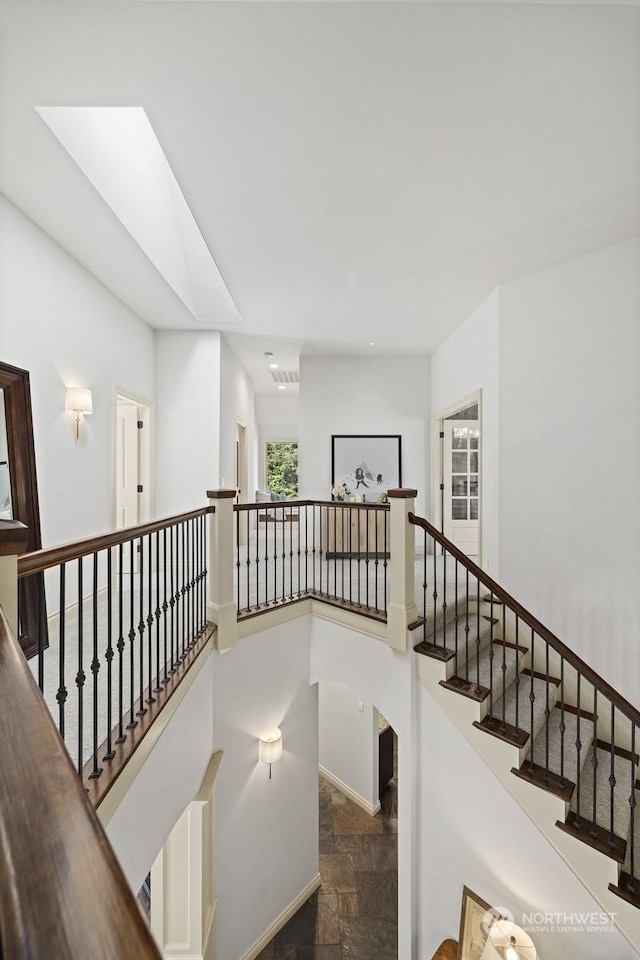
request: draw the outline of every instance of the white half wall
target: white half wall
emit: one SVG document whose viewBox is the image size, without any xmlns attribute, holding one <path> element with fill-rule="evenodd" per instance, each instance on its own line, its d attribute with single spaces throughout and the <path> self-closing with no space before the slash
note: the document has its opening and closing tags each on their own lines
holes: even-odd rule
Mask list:
<svg viewBox="0 0 640 960">
<path fill-rule="evenodd" d="M 494 578 L 498 578 L 498 503 L 499 399 L 499 291 L 495 290 L 431 357 L 431 410 L 434 418 L 450 411 L 451 407 L 481 390 L 482 437 L 481 442 L 482 544 L 482 567 Z"/>
<path fill-rule="evenodd" d="M 215 823 L 216 845 L 215 863 L 217 904 L 214 954 L 217 960 L 239 960 L 318 874 L 319 838 L 318 815 L 318 722 L 317 687 L 309 685 L 309 618 L 304 617 L 240 641 L 230 652 L 215 655 L 213 697 L 215 749 L 225 751 L 216 783 Z M 283 737 L 283 758 L 272 767 L 272 780 L 268 779 L 268 767 L 258 760 L 258 739 L 279 727 Z"/>
<path fill-rule="evenodd" d="M 423 516 L 429 500 L 429 464 L 430 386 L 429 360 L 425 357 L 345 358 L 300 357 L 299 427 L 300 491 L 303 498 L 329 499 L 331 483 L 331 434 L 400 434 L 402 438 L 402 486 L 418 489 L 417 513 Z"/>
<path fill-rule="evenodd" d="M 198 792 L 214 750 L 212 744 L 212 696 L 214 655 L 210 654 L 173 716 L 160 735 L 145 763 L 106 827 L 107 835 L 118 857 L 133 892 L 137 893 L 163 845 L 177 821 Z M 153 738 L 153 730 L 147 735 Z"/>
<path fill-rule="evenodd" d="M 369 810 L 375 809 L 379 801 L 378 770 L 378 713 L 371 702 L 366 701 L 355 691 L 341 683 L 324 682 L 319 684 L 319 765 L 341 782 L 366 803 Z"/>
<path fill-rule="evenodd" d="M 603 908 L 596 902 L 427 692 L 421 688 L 420 709 L 420 758 L 421 784 L 419 853 L 421 868 L 421 914 L 418 957 L 430 957 L 445 937 L 458 938 L 462 889 L 465 884 L 489 904 L 509 909 L 518 925 L 528 926 L 540 960 L 632 960 L 637 954 L 610 922 L 594 926 L 583 918 L 594 913 L 599 919 Z M 569 914 L 569 920 L 545 924 L 546 929 L 531 928 L 522 915 L 540 913 Z M 577 933 L 564 927 L 578 927 Z"/>
<path fill-rule="evenodd" d="M 29 370 L 43 545 L 52 546 L 114 529 L 113 492 L 115 478 L 112 413 L 113 389 L 116 384 L 133 393 L 152 400 L 154 395 L 153 333 L 150 328 L 10 202 L 0 195 L 0 354 L 5 362 Z M 93 393 L 93 413 L 82 420 L 80 441 L 76 442 L 73 414 L 65 412 L 66 386 L 89 387 Z"/>
<path fill-rule="evenodd" d="M 194 509 L 206 505 L 206 491 L 218 487 L 220 475 L 220 334 L 216 332 L 191 332 L 157 331 L 155 335 L 155 350 L 157 397 L 156 412 L 157 516 L 165 516 Z"/>
<path fill-rule="evenodd" d="M 640 446 L 634 442 L 640 397 L 640 240 L 636 239 L 583 256 L 505 285 L 500 294 L 500 564 L 504 586 L 577 653 L 634 703 L 640 688 L 640 661 L 637 655 L 637 639 L 640 634 L 640 549 L 640 498 L 637 493 L 640 470 Z"/>
</svg>

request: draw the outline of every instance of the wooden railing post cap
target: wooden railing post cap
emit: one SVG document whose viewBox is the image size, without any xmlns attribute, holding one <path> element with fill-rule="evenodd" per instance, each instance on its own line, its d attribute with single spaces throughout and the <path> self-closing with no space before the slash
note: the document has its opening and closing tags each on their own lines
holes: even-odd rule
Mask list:
<svg viewBox="0 0 640 960">
<path fill-rule="evenodd" d="M 20 555 L 25 553 L 27 548 L 28 528 L 25 524 L 14 520 L 0 520 L 0 556 Z"/>
<path fill-rule="evenodd" d="M 397 489 L 391 489 L 387 491 L 387 496 L 391 499 L 406 499 L 415 498 L 418 492 L 417 490 L 408 488 L 401 488 Z"/>
<path fill-rule="evenodd" d="M 207 495 L 208 499 L 231 499 L 237 497 L 237 491 L 234 487 L 233 489 L 222 489 L 207 491 Z"/>
</svg>

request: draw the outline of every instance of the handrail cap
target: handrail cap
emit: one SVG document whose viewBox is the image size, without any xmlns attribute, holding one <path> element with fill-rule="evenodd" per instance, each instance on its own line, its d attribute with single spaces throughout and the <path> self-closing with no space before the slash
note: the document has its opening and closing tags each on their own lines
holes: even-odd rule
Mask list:
<svg viewBox="0 0 640 960">
<path fill-rule="evenodd" d="M 13 520 L 0 520 L 0 556 L 17 555 L 25 554 L 27 548 L 28 532 L 28 527 L 19 521 Z"/>
<path fill-rule="evenodd" d="M 406 499 L 415 498 L 418 492 L 416 489 L 406 488 L 400 488 L 396 489 L 391 489 L 387 491 L 387 496 L 391 499 Z"/>
<path fill-rule="evenodd" d="M 207 498 L 212 499 L 231 499 L 236 497 L 238 492 L 235 488 L 231 489 L 222 489 L 207 491 Z"/>
</svg>

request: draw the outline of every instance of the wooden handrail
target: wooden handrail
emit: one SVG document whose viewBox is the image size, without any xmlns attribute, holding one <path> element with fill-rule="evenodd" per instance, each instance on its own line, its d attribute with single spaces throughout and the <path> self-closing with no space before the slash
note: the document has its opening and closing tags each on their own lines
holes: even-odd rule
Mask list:
<svg viewBox="0 0 640 960">
<path fill-rule="evenodd" d="M 180 523 L 215 512 L 215 505 L 210 505 L 200 509 L 135 526 L 128 527 L 95 537 L 43 550 L 34 551 L 18 559 L 18 579 L 22 578 L 62 564 L 165 529 Z"/>
<path fill-rule="evenodd" d="M 422 528 L 454 557 L 496 597 L 500 600 L 538 635 L 584 678 L 601 693 L 634 724 L 640 726 L 640 712 L 583 660 L 476 564 L 472 561 L 428 521 L 409 512 L 409 522 Z"/>
<path fill-rule="evenodd" d="M 270 501 L 250 503 L 239 503 L 233 505 L 234 511 L 242 512 L 259 509 L 272 509 L 296 507 L 310 506 L 333 507 L 362 509 L 389 510 L 390 508 L 388 503 L 364 503 L 345 501 L 329 501 L 305 499 L 301 500 Z"/>
<path fill-rule="evenodd" d="M 31 960 L 35 957 L 54 957 L 58 960 L 157 960 L 161 957 L 113 851 L 86 796 L 85 791 L 2 611 L 0 613 L 0 770 L 0 955 L 10 960 Z"/>
</svg>

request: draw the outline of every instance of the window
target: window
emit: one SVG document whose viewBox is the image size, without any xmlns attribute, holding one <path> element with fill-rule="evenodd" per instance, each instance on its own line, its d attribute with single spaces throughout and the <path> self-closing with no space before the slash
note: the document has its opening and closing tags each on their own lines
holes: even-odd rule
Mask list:
<svg viewBox="0 0 640 960">
<path fill-rule="evenodd" d="M 288 499 L 296 499 L 298 495 L 298 442 L 274 441 L 269 441 L 265 443 L 266 451 L 266 466 L 265 473 L 267 490 L 274 492 L 284 493 Z"/>
</svg>

